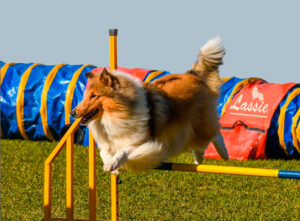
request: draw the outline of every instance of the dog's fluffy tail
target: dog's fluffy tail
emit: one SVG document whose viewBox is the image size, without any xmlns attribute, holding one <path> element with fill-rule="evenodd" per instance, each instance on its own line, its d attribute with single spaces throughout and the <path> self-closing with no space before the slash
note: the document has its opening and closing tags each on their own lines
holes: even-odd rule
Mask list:
<svg viewBox="0 0 300 221">
<path fill-rule="evenodd" d="M 203 77 L 207 84 L 210 89 L 214 92 L 218 92 L 220 86 L 222 82 L 219 77 L 218 68 L 223 62 L 223 58 L 225 54 L 225 50 L 222 43 L 222 39 L 220 37 L 216 37 L 214 38 L 209 40 L 201 49 L 199 53 L 199 58 L 195 64 L 193 65 L 192 70 L 193 71 L 197 72 L 201 77 Z"/>
</svg>

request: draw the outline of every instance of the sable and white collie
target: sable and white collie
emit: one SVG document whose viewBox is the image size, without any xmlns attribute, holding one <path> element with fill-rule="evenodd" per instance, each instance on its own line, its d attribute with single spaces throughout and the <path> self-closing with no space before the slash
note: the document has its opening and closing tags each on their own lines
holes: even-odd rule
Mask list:
<svg viewBox="0 0 300 221">
<path fill-rule="evenodd" d="M 128 74 L 117 71 L 110 72 L 105 69 L 100 73 L 87 73 L 86 77 L 90 78 L 90 85 L 85 97 L 77 107 L 71 113 L 74 118 L 83 117 L 83 124 L 86 124 L 92 133 L 100 150 L 100 155 L 104 163 L 104 170 L 116 173 L 120 170 L 141 171 L 156 167 L 169 158 L 176 156 L 183 152 L 192 150 L 195 157 L 195 163 L 202 163 L 204 151 L 211 140 L 224 160 L 229 158 L 221 135 L 217 112 L 217 102 L 221 81 L 219 77 L 218 68 L 225 53 L 221 39 L 217 37 L 209 41 L 201 48 L 198 61 L 193 65 L 192 69 L 182 74 L 171 74 L 158 79 L 152 83 L 143 83 Z"/>
</svg>

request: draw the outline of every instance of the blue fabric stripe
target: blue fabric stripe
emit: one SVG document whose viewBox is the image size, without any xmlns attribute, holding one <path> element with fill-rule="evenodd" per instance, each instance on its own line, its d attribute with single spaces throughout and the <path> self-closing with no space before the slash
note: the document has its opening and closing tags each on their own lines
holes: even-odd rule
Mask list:
<svg viewBox="0 0 300 221">
<path fill-rule="evenodd" d="M 279 139 L 277 131 L 278 131 L 278 119 L 280 111 L 280 110 L 282 107 L 286 102 L 288 97 L 293 90 L 300 87 L 300 85 L 296 85 L 287 92 L 285 96 L 280 103 L 273 115 L 267 135 L 266 153 L 268 157 L 272 158 L 276 157 L 277 158 L 289 158 L 289 156 L 286 156 L 286 155 L 281 146 L 279 142 Z"/>
<path fill-rule="evenodd" d="M 0 62 L 0 68 L 2 68 L 5 64 L 5 62 L 1 61 Z"/>
<path fill-rule="evenodd" d="M 288 153 L 291 155 L 296 151 L 292 136 L 291 130 L 292 126 L 292 118 L 293 118 L 300 107 L 300 95 L 297 95 L 290 103 L 287 108 L 286 111 L 284 127 L 284 140 Z"/>
<path fill-rule="evenodd" d="M 300 179 L 300 171 L 291 171 L 283 170 L 279 170 L 278 175 L 279 178 L 283 178 L 296 179 Z"/>
<path fill-rule="evenodd" d="M 144 83 L 148 77 L 152 72 L 156 71 L 157 70 L 153 70 L 149 71 L 146 75 L 143 80 Z"/>
<path fill-rule="evenodd" d="M 78 70 L 82 65 L 63 65 L 58 71 L 49 89 L 47 96 L 47 118 L 48 126 L 53 136 L 57 140 L 59 140 L 59 135 L 61 130 L 65 125 L 65 114 L 64 107 L 65 103 L 66 93 L 69 83 L 71 80 L 74 72 Z"/>
<path fill-rule="evenodd" d="M 43 128 L 40 114 L 41 102 L 41 97 L 45 81 L 47 76 L 54 66 L 55 65 L 38 65 L 32 70 L 27 82 L 24 93 L 24 127 L 28 136 L 30 140 L 47 140 Z"/>
<path fill-rule="evenodd" d="M 16 102 L 18 90 L 21 78 L 23 74 L 33 63 L 25 64 L 19 63 L 8 68 L 8 69 L 2 83 L 1 88 L 0 96 L 1 106 L 1 127 L 3 131 L 4 138 L 11 138 L 16 139 L 18 138 L 23 139 L 19 131 L 16 118 Z"/>
<path fill-rule="evenodd" d="M 151 83 L 157 79 L 158 79 L 166 75 L 170 74 L 170 72 L 165 71 L 155 77 L 149 81 Z"/>
</svg>

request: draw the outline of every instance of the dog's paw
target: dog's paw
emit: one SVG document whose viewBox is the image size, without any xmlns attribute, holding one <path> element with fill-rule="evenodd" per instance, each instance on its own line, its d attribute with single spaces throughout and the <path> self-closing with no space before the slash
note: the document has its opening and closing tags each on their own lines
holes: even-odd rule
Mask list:
<svg viewBox="0 0 300 221">
<path fill-rule="evenodd" d="M 118 162 L 116 161 L 110 161 L 112 162 L 108 162 L 104 164 L 103 169 L 104 171 L 109 172 L 115 171 L 119 166 Z"/>
</svg>

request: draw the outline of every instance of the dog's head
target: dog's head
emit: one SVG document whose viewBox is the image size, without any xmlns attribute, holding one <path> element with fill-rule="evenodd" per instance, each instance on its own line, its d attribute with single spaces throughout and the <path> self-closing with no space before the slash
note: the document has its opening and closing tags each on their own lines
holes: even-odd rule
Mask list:
<svg viewBox="0 0 300 221">
<path fill-rule="evenodd" d="M 85 74 L 86 77 L 89 78 L 90 83 L 85 96 L 83 99 L 71 113 L 71 115 L 75 118 L 83 117 L 82 124 L 87 124 L 92 121 L 101 118 L 104 112 L 112 113 L 122 115 L 126 114 L 132 107 L 135 99 L 135 93 L 133 84 L 130 80 L 110 73 L 104 68 L 102 72 L 98 75 L 90 72 Z"/>
</svg>

